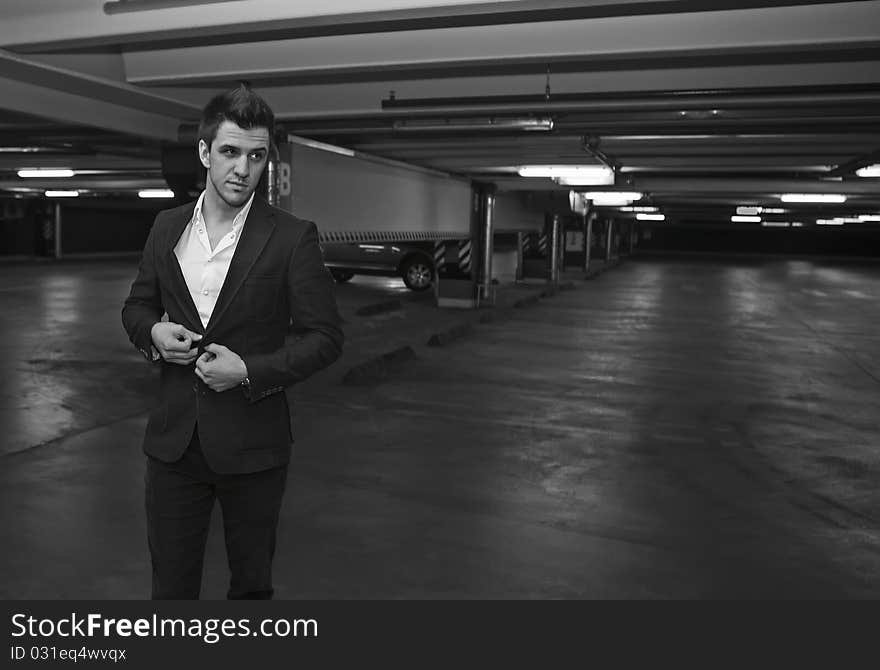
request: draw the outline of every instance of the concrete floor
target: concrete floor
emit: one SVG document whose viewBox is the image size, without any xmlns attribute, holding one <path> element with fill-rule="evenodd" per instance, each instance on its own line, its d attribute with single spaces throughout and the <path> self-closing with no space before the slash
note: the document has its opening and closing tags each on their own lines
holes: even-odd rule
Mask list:
<svg viewBox="0 0 880 670">
<path fill-rule="evenodd" d="M 474 335 L 443 348 L 422 347 L 424 331 L 461 317 L 430 307 L 430 298 L 401 291 L 392 280 L 360 279 L 338 288 L 350 343 L 343 360 L 291 392 L 297 444 L 281 521 L 275 587 L 280 598 L 880 598 L 880 433 L 876 410 L 880 403 L 880 266 L 835 265 L 816 261 L 634 260 L 494 323 L 479 325 Z M 0 266 L 0 598 L 145 598 L 150 587 L 142 503 L 143 460 L 140 442 L 154 376 L 124 337 L 118 313 L 136 267 L 133 261 Z M 347 365 L 413 337 L 418 357 L 382 384 L 355 387 L 339 384 Z M 218 515 L 209 542 L 203 597 L 222 598 L 227 569 Z M 370 318 L 354 317 L 354 308 L 390 294 L 402 298 L 403 310 Z"/>
</svg>

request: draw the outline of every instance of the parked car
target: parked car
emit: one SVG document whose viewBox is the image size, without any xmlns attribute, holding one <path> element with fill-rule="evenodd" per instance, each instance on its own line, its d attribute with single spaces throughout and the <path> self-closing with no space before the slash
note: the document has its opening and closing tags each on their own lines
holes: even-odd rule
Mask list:
<svg viewBox="0 0 880 670">
<path fill-rule="evenodd" d="M 349 281 L 356 274 L 365 274 L 391 276 L 400 276 L 408 288 L 414 291 L 423 291 L 430 288 L 435 277 L 431 243 L 406 242 L 368 243 L 326 243 L 322 245 L 325 264 L 337 282 Z"/>
</svg>

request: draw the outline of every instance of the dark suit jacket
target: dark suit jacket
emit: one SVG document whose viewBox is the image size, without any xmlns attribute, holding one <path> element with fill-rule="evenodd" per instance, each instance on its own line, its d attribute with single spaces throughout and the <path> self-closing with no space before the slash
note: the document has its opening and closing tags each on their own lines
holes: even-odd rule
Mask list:
<svg viewBox="0 0 880 670">
<path fill-rule="evenodd" d="M 167 310 L 169 320 L 204 335 L 198 349 L 213 342 L 224 345 L 242 357 L 248 369 L 250 393 L 240 386 L 220 393 L 211 390 L 195 375 L 194 365 L 184 366 L 160 361 L 160 401 L 150 414 L 143 444 L 145 453 L 168 463 L 178 460 L 186 450 L 196 425 L 205 459 L 215 472 L 247 474 L 289 462 L 292 438 L 285 386 L 301 381 L 333 362 L 341 353 L 343 334 L 334 294 L 334 283 L 324 265 L 315 225 L 273 207 L 257 196 L 254 200 L 208 326 L 204 329 L 173 250 L 193 214 L 195 202 L 159 213 L 147 239 L 137 277 L 122 310 L 122 321 L 132 343 L 151 360 L 151 329 Z M 291 318 L 296 335 L 287 337 Z"/>
</svg>

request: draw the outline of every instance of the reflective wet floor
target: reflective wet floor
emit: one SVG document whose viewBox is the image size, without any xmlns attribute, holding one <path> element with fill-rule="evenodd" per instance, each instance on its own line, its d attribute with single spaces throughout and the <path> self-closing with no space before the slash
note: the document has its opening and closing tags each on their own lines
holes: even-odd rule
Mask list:
<svg viewBox="0 0 880 670">
<path fill-rule="evenodd" d="M 383 338 L 400 343 L 407 322 L 453 323 L 459 314 L 432 309 L 425 299 L 402 295 L 403 310 L 367 319 L 346 318 L 350 341 L 345 361 L 291 391 L 296 447 L 280 527 L 275 579 L 278 598 L 880 598 L 880 344 L 880 267 L 801 261 L 636 259 L 495 322 L 478 325 L 472 335 L 443 348 L 416 346 L 417 358 L 372 387 L 341 385 L 342 368 Z M 139 446 L 155 378 L 120 329 L 119 310 L 135 268 L 132 262 L 0 266 L 0 450 L 0 596 L 7 598 L 143 598 L 149 594 L 149 570 L 142 505 L 143 458 Z M 223 598 L 227 576 L 219 513 L 209 541 L 203 597 Z M 383 294 L 379 280 L 339 286 L 344 311 Z"/>
</svg>

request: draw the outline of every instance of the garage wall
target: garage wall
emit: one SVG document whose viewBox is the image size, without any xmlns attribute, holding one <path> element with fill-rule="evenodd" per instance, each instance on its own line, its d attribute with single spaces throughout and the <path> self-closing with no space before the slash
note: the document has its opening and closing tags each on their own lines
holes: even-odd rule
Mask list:
<svg viewBox="0 0 880 670">
<path fill-rule="evenodd" d="M 133 252 L 141 252 L 160 206 L 146 208 L 105 205 L 81 206 L 78 202 L 76 206 L 62 206 L 62 250 L 65 255 L 78 254 Z"/>
<path fill-rule="evenodd" d="M 281 157 L 279 199 L 280 207 L 317 224 L 323 241 L 420 240 L 464 238 L 470 236 L 471 187 L 469 182 L 441 174 L 362 156 L 347 156 L 299 144 L 285 144 L 280 147 Z"/>
<path fill-rule="evenodd" d="M 799 228 L 765 228 L 755 225 L 705 226 L 668 224 L 670 225 L 641 225 L 637 251 L 677 251 L 749 254 L 753 256 L 764 254 L 813 255 L 828 256 L 880 257 L 880 228 L 869 224 L 862 224 L 838 226 L 810 226 Z"/>
</svg>

